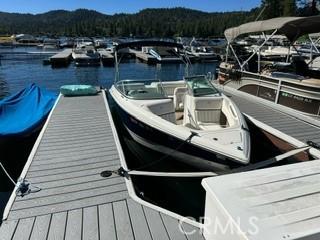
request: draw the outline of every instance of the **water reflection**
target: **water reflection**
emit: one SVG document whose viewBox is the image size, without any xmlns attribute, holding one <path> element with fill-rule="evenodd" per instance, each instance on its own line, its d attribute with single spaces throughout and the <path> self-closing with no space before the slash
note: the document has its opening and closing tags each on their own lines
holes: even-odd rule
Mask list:
<svg viewBox="0 0 320 240">
<path fill-rule="evenodd" d="M 1 99 L 9 95 L 9 91 L 10 93 L 8 85 L 4 78 L 3 74 L 0 71 L 0 99 Z"/>
</svg>

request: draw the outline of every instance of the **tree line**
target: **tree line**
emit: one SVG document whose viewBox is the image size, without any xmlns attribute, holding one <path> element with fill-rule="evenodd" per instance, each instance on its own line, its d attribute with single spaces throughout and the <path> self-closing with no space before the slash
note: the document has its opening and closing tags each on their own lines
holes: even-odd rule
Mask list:
<svg viewBox="0 0 320 240">
<path fill-rule="evenodd" d="M 222 36 L 225 29 L 231 27 L 250 21 L 259 20 L 282 16 L 307 16 L 319 14 L 318 8 L 319 0 L 281 0 L 262 0 L 260 7 L 254 8 L 249 11 L 219 12 L 215 12 L 211 13 L 183 8 L 157 9 L 146 9 L 134 14 L 124 14 L 106 15 L 92 10 L 80 9 L 73 11 L 56 10 L 41 14 L 24 14 L 0 12 L 0 35 L 20 33 L 27 33 L 37 35 L 78 36 L 111 36 L 162 37 L 186 36 L 205 37 Z"/>
</svg>

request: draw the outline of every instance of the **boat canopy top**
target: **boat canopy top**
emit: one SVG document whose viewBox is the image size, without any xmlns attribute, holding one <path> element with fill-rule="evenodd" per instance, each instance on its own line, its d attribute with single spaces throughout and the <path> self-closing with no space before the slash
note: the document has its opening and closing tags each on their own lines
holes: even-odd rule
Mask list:
<svg viewBox="0 0 320 240">
<path fill-rule="evenodd" d="M 274 18 L 267 20 L 251 22 L 243 24 L 237 27 L 227 29 L 224 33 L 226 38 L 229 43 L 233 41 L 240 35 L 248 33 L 261 32 L 273 30 L 277 30 L 281 34 L 285 35 L 291 42 L 293 42 L 303 35 L 307 34 L 316 33 L 320 32 L 320 16 L 313 16 L 309 17 L 284 17 Z"/>
<path fill-rule="evenodd" d="M 117 51 L 124 48 L 133 47 L 154 46 L 157 46 L 170 47 L 174 48 L 183 49 L 183 45 L 178 43 L 165 41 L 154 41 L 150 40 L 148 41 L 137 41 L 122 43 L 115 46 L 115 50 Z"/>
</svg>

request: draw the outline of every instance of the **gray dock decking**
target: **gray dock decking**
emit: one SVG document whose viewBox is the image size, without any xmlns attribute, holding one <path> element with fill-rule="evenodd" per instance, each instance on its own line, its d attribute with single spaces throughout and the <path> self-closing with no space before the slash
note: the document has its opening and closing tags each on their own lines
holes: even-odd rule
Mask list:
<svg viewBox="0 0 320 240">
<path fill-rule="evenodd" d="M 72 51 L 74 51 L 71 49 L 66 49 L 54 55 L 49 58 L 52 65 L 54 66 L 58 66 L 60 65 L 65 66 L 69 64 L 71 60 Z"/>
<path fill-rule="evenodd" d="M 26 175 L 26 179 L 35 186 L 40 187 L 41 191 L 22 197 L 15 197 L 7 218 L 0 228 L 0 240 L 12 239 L 16 240 L 25 239 L 36 240 L 47 239 L 88 239 L 92 240 L 99 239 L 116 239 L 120 240 L 131 239 L 162 239 L 166 240 L 175 239 L 189 240 L 194 239 L 204 239 L 198 228 L 185 224 L 184 228 L 188 231 L 195 230 L 194 235 L 186 235 L 179 230 L 178 220 L 147 207 L 140 205 L 129 197 L 125 182 L 122 177 L 115 176 L 105 179 L 100 176 L 101 171 L 107 169 L 116 170 L 120 165 L 119 157 L 102 94 L 97 96 L 75 97 L 61 97 L 50 118 L 41 140 Z"/>
</svg>

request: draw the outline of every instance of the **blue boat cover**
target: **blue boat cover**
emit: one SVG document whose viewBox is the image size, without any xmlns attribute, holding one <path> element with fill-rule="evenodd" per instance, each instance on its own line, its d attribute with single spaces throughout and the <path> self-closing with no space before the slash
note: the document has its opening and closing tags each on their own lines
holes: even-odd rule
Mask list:
<svg viewBox="0 0 320 240">
<path fill-rule="evenodd" d="M 15 94 L 0 100 L 0 137 L 19 136 L 26 135 L 33 132 L 46 118 L 53 106 L 57 98 L 57 94 L 53 92 L 48 91 L 39 87 L 34 84 L 31 84 L 23 90 Z"/>
</svg>

